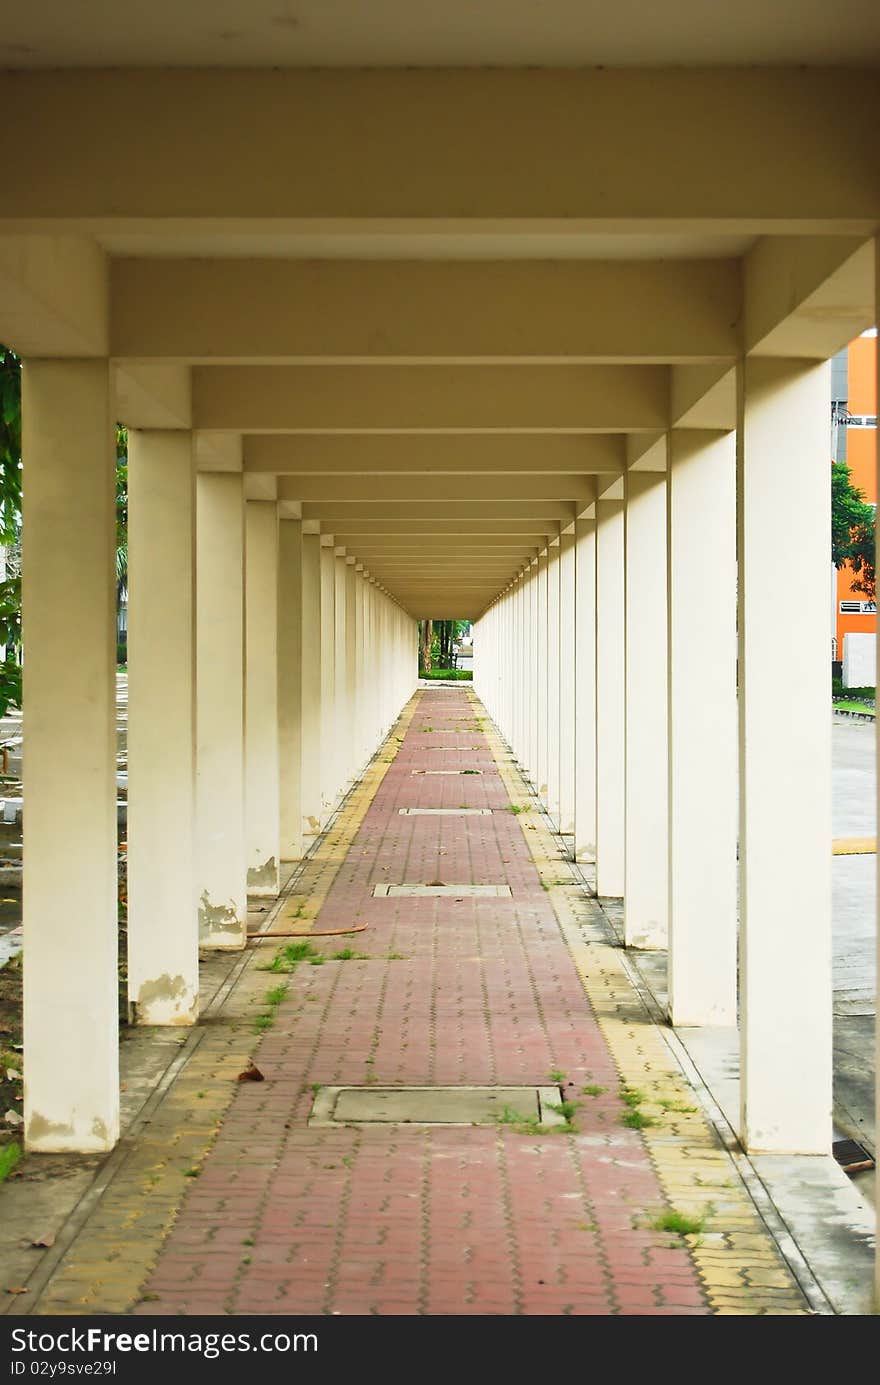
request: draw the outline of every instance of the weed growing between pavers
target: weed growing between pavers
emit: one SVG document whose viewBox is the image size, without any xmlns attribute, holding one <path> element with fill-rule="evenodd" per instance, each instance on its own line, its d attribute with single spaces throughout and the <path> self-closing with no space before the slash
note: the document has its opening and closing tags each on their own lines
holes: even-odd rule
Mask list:
<svg viewBox="0 0 880 1385">
<path fill-rule="evenodd" d="M 264 999 L 265 1011 L 257 1016 L 254 1022 L 256 1031 L 261 1032 L 271 1027 L 274 1022 L 274 1011 L 286 996 L 288 988 L 288 983 L 282 983 L 266 992 Z"/>
<path fill-rule="evenodd" d="M 21 1146 L 17 1143 L 7 1143 L 0 1146 L 0 1183 L 2 1183 L 16 1167 L 21 1158 Z"/>
<path fill-rule="evenodd" d="M 696 1216 L 689 1216 L 673 1209 L 665 1212 L 651 1221 L 650 1225 L 652 1229 L 663 1232 L 676 1233 L 682 1236 L 691 1236 L 701 1234 L 713 1209 L 710 1205 L 703 1214 Z"/>
<path fill-rule="evenodd" d="M 578 1103 L 569 1101 L 562 1101 L 558 1103 L 546 1103 L 547 1109 L 563 1117 L 564 1124 L 547 1125 L 536 1117 L 529 1117 L 508 1105 L 504 1105 L 500 1113 L 495 1115 L 495 1121 L 519 1134 L 538 1135 L 553 1135 L 577 1133 L 578 1128 L 574 1121 Z"/>
<path fill-rule="evenodd" d="M 628 1108 L 621 1117 L 621 1123 L 629 1129 L 641 1130 L 657 1124 L 654 1118 L 644 1113 L 639 1109 L 642 1102 L 646 1100 L 646 1094 L 639 1089 L 623 1086 L 619 1091 L 620 1098 Z"/>
<path fill-rule="evenodd" d="M 592 1083 L 582 1087 L 582 1094 L 592 1097 L 597 1097 L 603 1094 L 607 1091 L 607 1088 L 598 1084 Z"/>
</svg>

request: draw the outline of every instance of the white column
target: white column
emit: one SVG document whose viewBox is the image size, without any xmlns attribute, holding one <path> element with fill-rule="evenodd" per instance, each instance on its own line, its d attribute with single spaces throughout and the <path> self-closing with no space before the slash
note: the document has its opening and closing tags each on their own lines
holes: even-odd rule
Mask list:
<svg viewBox="0 0 880 1385">
<path fill-rule="evenodd" d="M 355 558 L 350 555 L 346 557 L 344 571 L 346 616 L 345 621 L 346 661 L 346 731 L 347 765 L 344 788 L 353 781 L 361 767 L 360 748 L 358 743 L 357 628 L 357 596 Z"/>
<path fill-rule="evenodd" d="M 201 947 L 225 950 L 242 948 L 246 940 L 247 905 L 244 812 L 244 506 L 241 473 L 203 473 L 197 480 L 197 855 L 196 885 Z"/>
<path fill-rule="evenodd" d="M 356 763 L 359 770 L 365 765 L 370 755 L 372 748 L 369 743 L 368 724 L 368 702 L 366 660 L 367 656 L 366 644 L 368 612 L 367 603 L 367 585 L 362 564 L 357 564 L 355 569 L 356 629 Z"/>
<path fill-rule="evenodd" d="M 679 1026 L 736 1025 L 737 829 L 736 575 L 736 435 L 681 430 L 670 434 L 668 526 L 669 896 L 668 992 L 670 1022 Z"/>
<path fill-rule="evenodd" d="M 128 655 L 127 958 L 129 1013 L 132 1023 L 186 1025 L 197 1019 L 199 995 L 197 910 L 193 890 L 195 839 L 195 464 L 191 432 L 128 432 Z"/>
<path fill-rule="evenodd" d="M 741 1000 L 741 1139 L 750 1150 L 828 1153 L 831 1140 L 830 758 L 830 677 L 826 613 L 830 499 L 828 445 L 829 367 L 799 360 L 748 360 L 741 372 L 738 467 Z M 780 683 L 794 691 L 779 711 Z M 773 594 L 786 596 L 782 617 Z"/>
<path fill-rule="evenodd" d="M 299 860 L 303 853 L 303 781 L 302 707 L 303 699 L 303 541 L 301 520 L 283 517 L 279 523 L 278 610 L 278 665 L 277 669 L 280 820 L 280 852 L 282 860 Z"/>
<path fill-rule="evenodd" d="M 596 851 L 596 521 L 589 519 L 576 521 L 575 530 L 576 631 L 575 640 L 575 860 L 594 862 Z"/>
<path fill-rule="evenodd" d="M 626 476 L 625 537 L 625 709 L 626 816 L 625 839 L 624 926 L 626 945 L 649 949 L 666 948 L 668 909 L 668 784 L 666 552 L 666 474 L 631 473 Z"/>
<path fill-rule="evenodd" d="M 537 569 L 537 683 L 536 772 L 535 786 L 539 796 L 546 807 L 548 790 L 548 688 L 547 666 L 548 660 L 548 628 L 547 621 L 548 599 L 548 550 L 539 554 Z"/>
<path fill-rule="evenodd" d="M 548 549 L 547 660 L 548 685 L 547 750 L 547 805 L 550 818 L 558 830 L 560 822 L 560 582 L 560 549 L 558 540 Z"/>
<path fill-rule="evenodd" d="M 115 459 L 107 361 L 29 360 L 22 370 L 23 457 L 27 475 L 23 505 L 23 625 L 27 651 L 24 761 L 24 945 L 25 1143 L 31 1150 L 85 1152 L 110 1150 L 119 1134 L 115 706 Z"/>
<path fill-rule="evenodd" d="M 625 852 L 625 726 L 624 583 L 624 503 L 616 500 L 597 501 L 596 635 L 597 686 L 596 787 L 596 843 L 597 893 L 601 896 L 620 897 L 624 890 Z"/>
<path fill-rule="evenodd" d="M 571 532 L 560 536 L 559 674 L 560 680 L 559 753 L 559 790 L 560 832 L 566 836 L 573 836 L 575 829 L 575 774 L 576 752 L 575 744 L 576 660 L 575 654 L 576 618 L 575 534 Z"/>
<path fill-rule="evenodd" d="M 247 894 L 274 898 L 279 888 L 280 834 L 279 718 L 278 699 L 278 508 L 275 500 L 247 500 L 245 505 L 246 525 L 246 553 L 245 778 L 247 878 Z"/>
<path fill-rule="evenodd" d="M 350 770 L 350 721 L 348 697 L 348 656 L 346 582 L 346 560 L 344 548 L 337 547 L 334 551 L 335 609 L 335 704 L 336 798 L 341 798 L 347 790 Z M 389 673 L 393 674 L 393 668 L 389 668 Z"/>
<path fill-rule="evenodd" d="M 304 522 L 302 536 L 302 675 L 301 679 L 302 701 L 301 746 L 302 782 L 302 830 L 304 835 L 313 836 L 320 831 L 322 812 L 322 670 L 326 653 L 323 646 L 322 621 L 321 542 L 319 533 L 308 531 Z"/>
<path fill-rule="evenodd" d="M 321 693 L 320 697 L 321 735 L 320 775 L 321 779 L 321 825 L 326 824 L 334 808 L 338 784 L 336 773 L 337 768 L 335 667 L 336 649 L 336 592 L 334 547 L 332 535 L 322 535 L 320 552 L 321 602 L 320 606 L 321 628 Z"/>
<path fill-rule="evenodd" d="M 539 598 L 538 561 L 536 557 L 529 568 L 529 600 L 528 604 L 529 636 L 529 659 L 527 673 L 530 685 L 530 719 L 527 769 L 529 782 L 536 788 L 538 783 L 538 760 L 540 704 L 539 685 L 539 654 L 540 644 L 538 622 Z"/>
</svg>

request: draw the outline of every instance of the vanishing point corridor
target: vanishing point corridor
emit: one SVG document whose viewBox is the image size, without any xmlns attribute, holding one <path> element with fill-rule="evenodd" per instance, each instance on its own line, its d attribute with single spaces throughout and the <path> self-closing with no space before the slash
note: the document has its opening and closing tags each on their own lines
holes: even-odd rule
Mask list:
<svg viewBox="0 0 880 1385">
<path fill-rule="evenodd" d="M 166 1091 L 140 1141 L 130 1141 L 114 1178 L 30 1312 L 178 1314 L 609 1314 L 800 1313 L 806 1302 L 720 1144 L 597 925 L 598 908 L 580 890 L 503 743 L 471 692 L 433 688 L 416 694 L 266 926 L 274 933 L 305 933 L 309 946 L 284 938 L 252 944 L 241 980 L 206 1026 L 206 1038 Z M 387 1087 L 436 1089 L 411 1122 L 370 1121 L 368 1107 L 339 1105 L 353 1099 L 381 1112 Z M 465 1088 L 523 1088 L 493 1113 L 449 1106 Z M 234 1080 L 252 1056 L 264 1081 Z M 399 885 L 428 887 L 429 892 L 394 894 Z M 291 972 L 264 970 L 279 956 Z"/>
</svg>

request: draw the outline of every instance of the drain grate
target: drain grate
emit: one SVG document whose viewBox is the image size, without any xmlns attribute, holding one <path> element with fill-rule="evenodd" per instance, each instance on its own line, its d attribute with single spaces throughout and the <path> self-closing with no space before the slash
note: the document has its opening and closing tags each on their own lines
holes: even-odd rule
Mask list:
<svg viewBox="0 0 880 1385">
<path fill-rule="evenodd" d="M 431 775 L 438 776 L 482 775 L 485 772 L 481 769 L 444 769 L 438 770 L 412 769 L 410 775 L 417 776 Z"/>
<path fill-rule="evenodd" d="M 565 1117 L 553 1107 L 561 1103 L 560 1090 L 553 1086 L 468 1087 L 323 1087 L 316 1093 L 309 1126 L 354 1125 L 375 1123 L 458 1126 L 493 1125 L 504 1119 L 512 1123 L 537 1121 L 546 1126 L 565 1126 Z"/>
<path fill-rule="evenodd" d="M 867 1150 L 854 1140 L 850 1139 L 843 1139 L 832 1143 L 832 1152 L 835 1159 L 845 1172 L 850 1173 L 874 1168 L 875 1162 Z"/>
<path fill-rule="evenodd" d="M 484 808 L 423 808 L 415 807 L 413 808 L 402 808 L 398 810 L 398 815 L 419 816 L 492 816 L 492 810 Z"/>
<path fill-rule="evenodd" d="M 374 886 L 372 893 L 374 897 L 404 896 L 408 897 L 441 896 L 502 898 L 511 896 L 510 886 L 504 885 L 477 885 L 447 884 L 438 882 L 431 884 L 381 884 Z"/>
</svg>

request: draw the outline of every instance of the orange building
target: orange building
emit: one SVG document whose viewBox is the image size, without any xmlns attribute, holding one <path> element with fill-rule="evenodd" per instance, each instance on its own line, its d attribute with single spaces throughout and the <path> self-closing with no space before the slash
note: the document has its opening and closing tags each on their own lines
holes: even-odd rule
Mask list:
<svg viewBox="0 0 880 1385">
<path fill-rule="evenodd" d="M 844 460 L 849 468 L 853 485 L 860 489 L 869 503 L 877 504 L 876 447 L 877 409 L 877 338 L 876 334 L 858 337 L 833 361 L 832 378 L 833 456 L 838 460 Z M 848 633 L 871 634 L 876 632 L 876 605 L 864 599 L 863 594 L 852 590 L 853 571 L 848 564 L 835 572 L 835 598 L 832 659 L 843 660 L 844 641 Z"/>
</svg>

